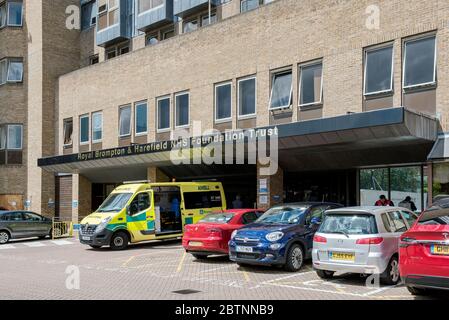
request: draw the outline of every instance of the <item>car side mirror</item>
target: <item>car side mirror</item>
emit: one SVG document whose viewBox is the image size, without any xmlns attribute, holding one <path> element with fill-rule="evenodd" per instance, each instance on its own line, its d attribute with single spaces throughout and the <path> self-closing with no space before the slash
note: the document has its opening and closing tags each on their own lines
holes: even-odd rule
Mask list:
<svg viewBox="0 0 449 320">
<path fill-rule="evenodd" d="M 313 226 L 317 226 L 321 225 L 322 222 L 320 218 L 316 217 L 315 217 L 311 219 L 310 225 Z"/>
</svg>

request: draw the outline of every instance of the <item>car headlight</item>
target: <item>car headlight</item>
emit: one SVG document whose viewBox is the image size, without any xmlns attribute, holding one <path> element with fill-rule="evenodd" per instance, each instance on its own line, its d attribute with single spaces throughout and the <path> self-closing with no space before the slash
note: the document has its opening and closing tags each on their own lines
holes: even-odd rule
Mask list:
<svg viewBox="0 0 449 320">
<path fill-rule="evenodd" d="M 237 234 L 238 230 L 234 230 L 231 235 L 231 240 L 233 240 Z"/>
<path fill-rule="evenodd" d="M 103 219 L 99 225 L 97 227 L 95 231 L 95 233 L 99 233 L 103 231 L 107 226 L 112 219 L 112 217 L 106 217 L 108 218 Z"/>
<path fill-rule="evenodd" d="M 274 232 L 270 233 L 266 235 L 266 239 L 271 242 L 274 242 L 280 240 L 284 235 L 284 233 L 282 232 Z"/>
</svg>

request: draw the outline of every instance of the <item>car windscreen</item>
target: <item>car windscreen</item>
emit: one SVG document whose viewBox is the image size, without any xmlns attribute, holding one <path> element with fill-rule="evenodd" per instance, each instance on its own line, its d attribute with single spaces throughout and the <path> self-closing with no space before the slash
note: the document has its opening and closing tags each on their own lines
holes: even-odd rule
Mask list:
<svg viewBox="0 0 449 320">
<path fill-rule="evenodd" d="M 435 207 L 429 209 L 421 215 L 421 216 L 418 221 L 418 224 L 423 225 L 449 225 L 449 208 L 445 208 Z"/>
<path fill-rule="evenodd" d="M 292 224 L 300 222 L 303 215 L 304 215 L 308 208 L 304 207 L 276 207 L 269 210 L 265 213 L 256 221 L 257 223 L 278 224 Z"/>
<path fill-rule="evenodd" d="M 373 215 L 365 214 L 327 214 L 319 230 L 320 233 L 334 234 L 355 235 L 363 235 L 374 234 L 378 233 L 375 217 Z"/>
<path fill-rule="evenodd" d="M 97 211 L 97 212 L 101 213 L 112 212 L 117 212 L 122 210 L 125 206 L 131 197 L 132 197 L 133 193 L 113 193 L 106 199 Z"/>
<path fill-rule="evenodd" d="M 234 213 L 216 213 L 214 214 L 210 214 L 206 216 L 201 220 L 200 219 L 200 223 L 223 223 L 223 224 L 227 223 L 234 217 Z"/>
</svg>

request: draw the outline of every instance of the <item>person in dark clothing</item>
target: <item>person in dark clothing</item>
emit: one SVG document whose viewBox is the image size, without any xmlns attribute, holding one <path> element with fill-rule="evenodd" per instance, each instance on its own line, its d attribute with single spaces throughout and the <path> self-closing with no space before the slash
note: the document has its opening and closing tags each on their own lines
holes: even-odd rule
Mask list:
<svg viewBox="0 0 449 320">
<path fill-rule="evenodd" d="M 394 206 L 394 204 L 391 200 L 387 199 L 385 195 L 381 195 L 379 198 L 380 199 L 376 201 L 375 206 Z"/>
<path fill-rule="evenodd" d="M 406 208 L 412 211 L 417 211 L 417 208 L 415 204 L 412 200 L 410 196 L 407 196 L 404 200 L 399 203 L 399 206 L 405 208 Z"/>
</svg>

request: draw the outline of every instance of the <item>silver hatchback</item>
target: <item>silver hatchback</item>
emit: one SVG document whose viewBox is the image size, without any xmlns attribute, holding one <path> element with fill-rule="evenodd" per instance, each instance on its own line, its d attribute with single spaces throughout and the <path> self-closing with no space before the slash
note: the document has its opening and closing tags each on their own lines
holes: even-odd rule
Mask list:
<svg viewBox="0 0 449 320">
<path fill-rule="evenodd" d="M 327 211 L 323 222 L 315 235 L 312 254 L 313 266 L 319 276 L 324 279 L 332 278 L 335 273 L 380 274 L 380 279 L 384 284 L 393 285 L 400 281 L 398 258 L 399 237 L 411 227 L 418 217 L 415 213 L 405 208 L 393 207 L 353 207 Z"/>
</svg>

